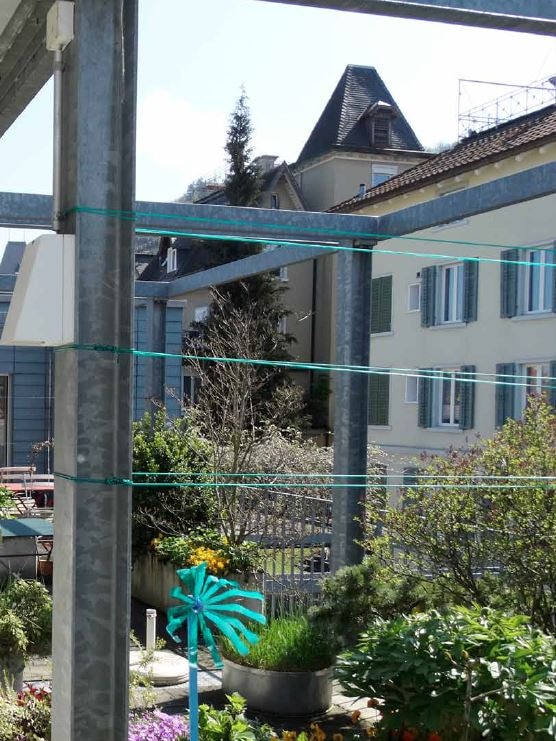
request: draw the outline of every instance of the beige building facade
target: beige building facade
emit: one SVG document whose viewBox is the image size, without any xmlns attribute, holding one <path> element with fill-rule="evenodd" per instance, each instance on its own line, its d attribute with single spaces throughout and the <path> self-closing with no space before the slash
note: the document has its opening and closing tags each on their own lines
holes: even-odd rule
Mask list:
<svg viewBox="0 0 556 741">
<path fill-rule="evenodd" d="M 401 476 L 414 467 L 421 452 L 439 452 L 472 444 L 478 436 L 489 437 L 507 417 L 520 418 L 529 393 L 545 392 L 555 404 L 556 348 L 556 229 L 556 195 L 530 201 L 410 235 L 412 239 L 396 239 L 379 243 L 373 259 L 373 331 L 370 340 L 371 365 L 391 372 L 370 377 L 369 437 L 389 454 L 389 473 Z M 379 215 L 423 203 L 464 188 L 473 187 L 556 160 L 556 109 L 552 107 L 475 136 L 358 198 L 335 207 L 335 211 Z M 421 253 L 417 256 L 385 254 L 381 250 Z"/>
</svg>

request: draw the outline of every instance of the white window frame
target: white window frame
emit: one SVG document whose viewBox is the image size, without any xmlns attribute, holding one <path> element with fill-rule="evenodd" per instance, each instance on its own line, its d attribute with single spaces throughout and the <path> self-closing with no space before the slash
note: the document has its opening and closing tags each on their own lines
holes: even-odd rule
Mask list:
<svg viewBox="0 0 556 741">
<path fill-rule="evenodd" d="M 279 318 L 277 325 L 277 330 L 279 333 L 286 334 L 287 332 L 287 315 L 284 315 Z"/>
<path fill-rule="evenodd" d="M 456 419 L 455 409 L 456 411 L 457 383 L 461 384 L 461 380 L 457 377 L 460 369 L 450 368 L 435 369 L 438 371 L 438 377 L 434 381 L 434 398 L 435 420 L 435 426 L 441 428 L 447 428 L 451 429 L 458 428 L 461 420 L 461 385 L 459 386 L 460 400 L 460 412 L 459 419 Z M 450 389 L 450 418 L 448 422 L 443 421 L 443 400 L 444 384 L 447 380 L 446 375 L 449 375 Z"/>
<path fill-rule="evenodd" d="M 280 201 L 279 194 L 275 192 L 272 192 L 270 196 L 270 208 L 273 209 L 280 209 Z"/>
<path fill-rule="evenodd" d="M 438 310 L 439 324 L 455 324 L 463 322 L 463 295 L 464 289 L 463 282 L 463 263 L 452 263 L 450 264 L 441 266 L 441 278 L 439 282 Z M 449 306 L 448 317 L 446 317 L 446 292 L 448 288 L 451 292 Z"/>
<path fill-rule="evenodd" d="M 407 375 L 405 382 L 405 403 L 412 404 L 417 404 L 419 399 L 419 379 L 417 375 Z"/>
<path fill-rule="evenodd" d="M 397 166 L 388 164 L 372 163 L 371 168 L 371 188 L 377 187 L 399 173 L 399 167 Z M 380 175 L 386 175 L 386 177 L 375 183 L 375 177 Z"/>
<path fill-rule="evenodd" d="M 280 282 L 288 282 L 289 278 L 288 277 L 288 266 L 284 266 L 279 268 L 279 278 Z"/>
<path fill-rule="evenodd" d="M 524 262 L 530 262 L 541 263 L 541 265 L 529 266 L 520 266 L 520 276 L 521 280 L 520 293 L 522 314 L 526 315 L 548 313 L 552 311 L 552 277 L 551 268 L 546 267 L 547 264 L 552 264 L 552 250 L 541 247 L 535 247 L 525 251 Z M 533 270 L 539 270 L 539 293 L 538 308 L 530 308 L 531 298 L 531 278 Z M 547 278 L 549 283 L 548 292 L 546 292 L 546 288 Z M 540 257 L 535 257 L 536 253 Z"/>
<path fill-rule="evenodd" d="M 517 409 L 520 416 L 522 416 L 526 406 L 527 398 L 530 394 L 539 394 L 547 390 L 547 380 L 550 376 L 550 361 L 532 361 L 518 364 L 518 375 L 523 377 L 519 379 L 520 384 L 525 384 L 516 387 L 517 405 Z M 534 369 L 536 375 L 533 389 L 528 382 L 529 372 Z"/>
<path fill-rule="evenodd" d="M 407 301 L 407 311 L 411 313 L 416 312 L 420 312 L 421 308 L 421 282 L 416 282 L 414 283 L 408 284 Z M 416 307 L 412 307 L 411 302 L 411 288 L 417 289 L 417 298 L 418 298 Z"/>
<path fill-rule="evenodd" d="M 175 272 L 177 269 L 177 249 L 173 247 L 169 247 L 167 251 L 166 270 L 167 273 Z"/>
<path fill-rule="evenodd" d="M 204 306 L 199 306 L 194 309 L 194 322 L 202 322 L 206 320 L 208 316 L 209 312 L 209 305 L 202 305 Z"/>
</svg>

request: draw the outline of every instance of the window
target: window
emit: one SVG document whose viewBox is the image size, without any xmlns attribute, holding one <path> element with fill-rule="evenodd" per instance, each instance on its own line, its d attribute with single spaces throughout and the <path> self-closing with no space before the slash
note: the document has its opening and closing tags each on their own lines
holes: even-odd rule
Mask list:
<svg viewBox="0 0 556 741">
<path fill-rule="evenodd" d="M 420 283 L 416 283 L 408 285 L 408 312 L 415 312 L 420 310 L 421 292 L 421 287 Z"/>
<path fill-rule="evenodd" d="M 277 330 L 279 333 L 286 334 L 287 332 L 287 316 L 283 315 L 285 316 L 280 317 L 277 324 Z"/>
<path fill-rule="evenodd" d="M 369 394 L 368 425 L 385 426 L 389 425 L 389 403 L 390 377 L 389 373 L 385 372 L 380 374 L 376 373 L 371 374 L 369 378 Z"/>
<path fill-rule="evenodd" d="M 556 250 L 535 248 L 526 250 L 511 249 L 502 252 L 500 257 L 507 262 L 501 265 L 501 316 L 505 317 L 552 312 L 556 312 L 556 270 L 552 266 L 556 261 Z M 515 264 L 521 261 L 527 263 L 526 265 Z"/>
<path fill-rule="evenodd" d="M 373 164 L 371 171 L 371 187 L 375 187 L 381 184 L 398 174 L 398 170 L 397 166 L 382 164 Z"/>
<path fill-rule="evenodd" d="M 9 460 L 8 455 L 9 429 L 9 379 L 7 375 L 0 376 L 0 465 L 4 466 L 8 465 Z"/>
<path fill-rule="evenodd" d="M 442 373 L 436 383 L 437 405 L 437 422 L 438 426 L 459 426 L 461 419 L 461 383 L 455 371 L 448 371 Z"/>
<path fill-rule="evenodd" d="M 280 202 L 278 194 L 274 193 L 272 193 L 270 199 L 270 207 L 273 209 L 279 209 L 280 207 Z"/>
<path fill-rule="evenodd" d="M 170 247 L 167 251 L 166 272 L 169 273 L 173 272 L 177 270 L 177 249 Z"/>
<path fill-rule="evenodd" d="M 371 290 L 371 333 L 375 334 L 391 332 L 392 307 L 392 275 L 372 279 Z"/>
<path fill-rule="evenodd" d="M 420 272 L 421 282 L 420 307 L 421 313 L 421 326 L 426 327 L 464 322 L 476 321 L 478 312 L 478 281 L 479 277 L 478 262 L 474 261 L 447 265 L 439 265 L 422 268 Z"/>
<path fill-rule="evenodd" d="M 458 427 L 463 430 L 472 429 L 474 425 L 475 366 L 463 366 L 458 369 L 422 369 L 418 385 L 418 423 L 420 427 L 429 428 L 439 428 Z"/>
<path fill-rule="evenodd" d="M 418 380 L 419 380 L 417 376 L 406 376 L 405 395 L 405 403 L 418 403 Z"/>
<path fill-rule="evenodd" d="M 201 306 L 195 308 L 194 313 L 194 322 L 203 322 L 207 319 L 209 312 L 209 306 Z"/>
<path fill-rule="evenodd" d="M 372 144 L 377 147 L 389 147 L 391 142 L 391 120 L 390 116 L 377 116 L 372 119 Z"/>
<path fill-rule="evenodd" d="M 556 407 L 556 385 L 548 379 L 556 377 L 556 360 L 527 363 L 501 363 L 496 366 L 496 379 L 497 383 L 495 401 L 495 425 L 500 428 L 508 418 L 521 418 L 529 395 L 545 393 L 550 403 Z"/>
<path fill-rule="evenodd" d="M 446 323 L 461 322 L 463 317 L 463 264 L 456 264 L 441 267 L 441 277 L 439 301 L 439 314 L 441 323 Z"/>
<path fill-rule="evenodd" d="M 523 269 L 523 301 L 524 313 L 550 311 L 552 310 L 552 295 L 553 283 L 552 268 L 546 266 L 552 263 L 552 251 L 544 250 L 529 250 L 527 253 L 527 262 L 530 264 Z"/>
<path fill-rule="evenodd" d="M 201 385 L 201 380 L 198 376 L 194 376 L 184 373 L 182 377 L 182 396 L 183 406 L 190 406 L 197 403 L 199 390 Z"/>
<path fill-rule="evenodd" d="M 288 282 L 288 268 L 289 267 L 285 266 L 279 269 L 279 278 L 280 282 Z"/>
</svg>

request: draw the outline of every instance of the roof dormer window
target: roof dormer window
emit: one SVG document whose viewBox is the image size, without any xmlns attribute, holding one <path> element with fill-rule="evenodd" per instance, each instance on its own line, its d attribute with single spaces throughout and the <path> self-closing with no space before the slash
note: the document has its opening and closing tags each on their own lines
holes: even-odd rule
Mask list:
<svg viewBox="0 0 556 741">
<path fill-rule="evenodd" d="M 383 115 L 377 116 L 372 121 L 371 129 L 372 145 L 376 147 L 385 148 L 390 147 L 391 143 L 391 118 Z"/>
<path fill-rule="evenodd" d="M 381 101 L 377 101 L 369 106 L 364 112 L 361 117 L 365 121 L 369 137 L 369 143 L 371 147 L 382 148 L 388 148 L 392 146 L 392 121 L 398 114 L 394 106 L 388 103 Z"/>
<path fill-rule="evenodd" d="M 171 247 L 167 249 L 166 272 L 171 273 L 177 271 L 177 252 L 176 248 Z"/>
</svg>

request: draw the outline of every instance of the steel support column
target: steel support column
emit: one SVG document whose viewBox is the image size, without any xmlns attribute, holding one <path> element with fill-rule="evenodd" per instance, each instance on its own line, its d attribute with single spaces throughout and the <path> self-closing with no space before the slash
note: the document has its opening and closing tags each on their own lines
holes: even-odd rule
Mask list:
<svg viewBox="0 0 556 741">
<path fill-rule="evenodd" d="M 333 481 L 340 485 L 333 489 L 333 527 L 331 559 L 333 572 L 342 566 L 361 562 L 363 552 L 360 542 L 362 537 L 362 505 L 365 495 L 365 484 L 360 487 L 345 486 L 354 482 L 353 478 L 340 478 L 344 475 L 353 474 L 365 475 L 367 468 L 367 450 L 368 378 L 367 374 L 338 372 L 334 376 L 334 474 L 341 476 Z M 372 253 L 339 252 L 337 256 L 336 287 L 336 363 L 369 366 Z"/>
<path fill-rule="evenodd" d="M 85 480 L 130 476 L 132 358 L 104 352 L 64 350 L 56 352 L 56 389 L 55 430 L 57 471 L 77 478 L 77 482 L 56 478 L 56 566 L 54 580 L 53 677 L 53 739 L 60 741 L 121 741 L 127 738 L 130 583 L 130 489 Z M 63 165 L 62 210 L 66 212 L 79 204 L 94 204 L 102 209 L 131 210 L 134 203 L 137 40 L 137 0 L 83 0 L 75 5 L 75 38 L 64 53 L 63 112 Z M 63 226 L 63 231 L 76 234 L 76 342 L 130 347 L 132 342 L 133 257 L 132 253 L 133 223 L 77 212 Z"/>
<path fill-rule="evenodd" d="M 155 358 L 145 358 L 146 368 L 145 388 L 146 392 L 146 408 L 153 417 L 165 401 L 165 357 Z M 154 352 L 164 353 L 166 348 L 165 341 L 166 329 L 166 302 L 154 299 L 149 299 L 146 308 L 147 336 L 147 349 Z"/>
</svg>

